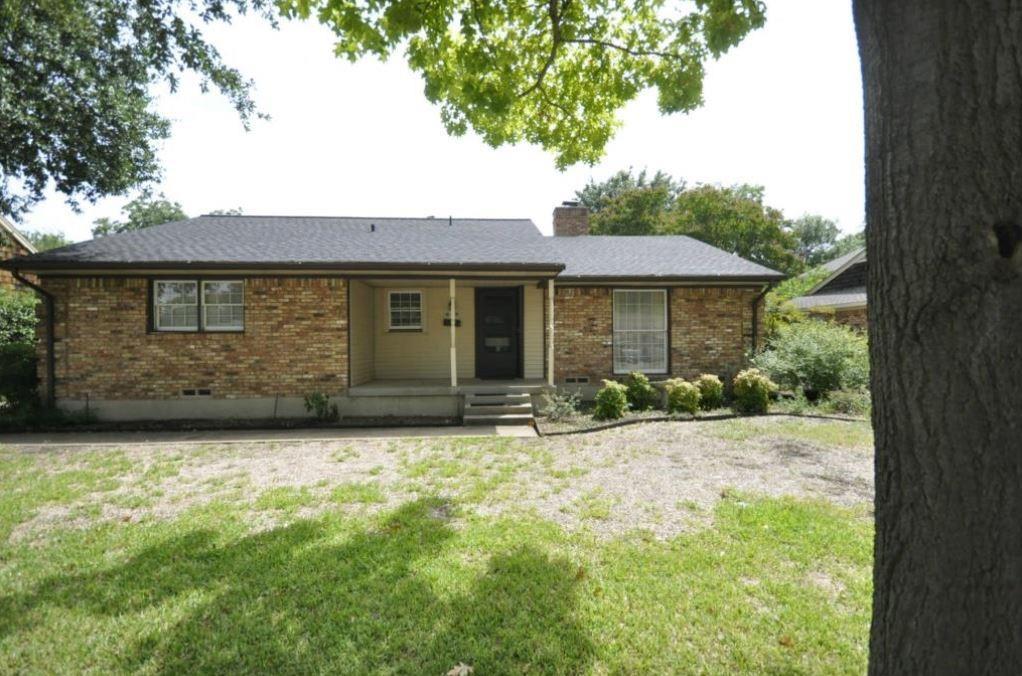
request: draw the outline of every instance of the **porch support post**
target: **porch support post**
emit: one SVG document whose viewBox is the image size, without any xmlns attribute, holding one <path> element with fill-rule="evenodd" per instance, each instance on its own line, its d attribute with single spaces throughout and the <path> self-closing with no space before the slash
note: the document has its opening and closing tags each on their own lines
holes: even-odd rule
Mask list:
<svg viewBox="0 0 1022 676">
<path fill-rule="evenodd" d="M 547 350 L 548 354 L 547 363 L 547 380 L 549 385 L 554 386 L 554 280 L 551 278 L 547 280 L 548 309 L 547 316 L 548 321 L 547 332 Z"/>
<path fill-rule="evenodd" d="M 455 279 L 450 277 L 449 282 L 450 327 L 450 379 L 452 388 L 457 387 L 457 365 L 456 342 L 456 302 L 455 298 L 456 292 Z"/>
</svg>

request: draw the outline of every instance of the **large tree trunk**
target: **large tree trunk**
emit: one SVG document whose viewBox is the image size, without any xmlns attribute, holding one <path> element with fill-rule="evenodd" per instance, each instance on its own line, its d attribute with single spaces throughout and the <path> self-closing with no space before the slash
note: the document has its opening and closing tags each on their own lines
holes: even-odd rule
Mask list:
<svg viewBox="0 0 1022 676">
<path fill-rule="evenodd" d="M 876 452 L 876 541 L 870 665 L 871 673 L 1022 673 L 1022 16 L 1022 2 L 1009 0 L 854 0 L 865 92 L 870 330 Z"/>
</svg>

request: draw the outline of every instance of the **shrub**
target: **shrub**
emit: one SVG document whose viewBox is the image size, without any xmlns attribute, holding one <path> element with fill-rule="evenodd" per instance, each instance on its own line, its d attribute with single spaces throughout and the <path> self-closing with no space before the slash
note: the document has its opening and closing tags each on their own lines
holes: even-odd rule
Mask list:
<svg viewBox="0 0 1022 676">
<path fill-rule="evenodd" d="M 757 369 L 751 368 L 740 372 L 735 377 L 733 383 L 733 407 L 736 412 L 746 414 L 767 413 L 771 393 L 776 390 L 776 385 Z"/>
<path fill-rule="evenodd" d="M 863 416 L 869 416 L 871 409 L 871 402 L 870 393 L 866 388 L 857 390 L 839 390 L 830 392 L 821 404 L 821 408 L 826 411 L 841 414 Z"/>
<path fill-rule="evenodd" d="M 803 322 L 780 327 L 768 342 L 766 350 L 753 359 L 753 363 L 783 387 L 803 391 L 811 402 L 832 391 L 840 389 L 861 389 L 869 383 L 868 349 L 866 338 L 857 331 L 841 325 L 819 320 L 808 320 Z"/>
<path fill-rule="evenodd" d="M 824 266 L 819 266 L 806 271 L 802 274 L 788 279 L 780 283 L 765 296 L 765 318 L 766 336 L 771 336 L 782 327 L 794 323 L 805 321 L 808 317 L 791 302 L 795 298 L 807 294 L 810 290 L 829 276 L 830 272 Z"/>
<path fill-rule="evenodd" d="M 801 415 L 809 412 L 813 409 L 813 405 L 809 402 L 801 391 L 795 391 L 790 398 L 781 399 L 779 403 L 783 412 L 795 415 Z"/>
<path fill-rule="evenodd" d="M 550 421 L 557 421 L 572 417 L 578 414 L 580 398 L 577 392 L 556 392 L 544 394 L 544 401 L 543 412 Z"/>
<path fill-rule="evenodd" d="M 623 418 L 628 408 L 627 388 L 623 384 L 610 380 L 603 380 L 604 386 L 596 394 L 595 400 L 594 419 L 599 420 L 613 420 Z"/>
<path fill-rule="evenodd" d="M 701 398 L 700 390 L 695 384 L 679 379 L 671 379 L 666 382 L 667 400 L 667 411 L 672 414 L 682 412 L 695 415 L 699 407 Z"/>
<path fill-rule="evenodd" d="M 0 344 L 19 343 L 30 343 L 34 341 L 37 320 L 35 311 L 36 297 L 30 293 L 0 290 Z"/>
<path fill-rule="evenodd" d="M 324 421 L 339 420 L 339 410 L 337 404 L 331 402 L 329 395 L 317 392 L 305 396 L 304 403 L 306 411 L 312 413 L 317 420 Z"/>
<path fill-rule="evenodd" d="M 656 408 L 660 401 L 660 395 L 658 391 L 650 382 L 647 376 L 639 372 L 633 372 L 629 374 L 626 396 L 629 404 L 633 410 L 640 411 L 644 411 Z"/>
<path fill-rule="evenodd" d="M 703 410 L 711 410 L 723 406 L 724 400 L 724 385 L 718 376 L 710 374 L 701 374 L 694 382 L 700 393 L 700 405 Z"/>
<path fill-rule="evenodd" d="M 0 344 L 0 399 L 4 400 L 6 408 L 17 410 L 25 408 L 35 403 L 37 396 L 37 380 L 35 348 L 31 343 L 14 343 Z"/>
</svg>

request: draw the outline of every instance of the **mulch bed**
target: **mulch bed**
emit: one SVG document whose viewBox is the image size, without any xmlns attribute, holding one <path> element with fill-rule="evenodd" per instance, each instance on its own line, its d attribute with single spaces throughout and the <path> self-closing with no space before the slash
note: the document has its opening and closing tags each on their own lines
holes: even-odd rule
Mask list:
<svg viewBox="0 0 1022 676">
<path fill-rule="evenodd" d="M 719 409 L 714 411 L 700 413 L 695 416 L 684 414 L 668 414 L 657 410 L 629 414 L 621 419 L 610 421 L 598 421 L 588 414 L 581 414 L 577 416 L 556 421 L 550 421 L 545 418 L 537 418 L 536 423 L 537 433 L 541 436 L 557 436 L 588 433 L 632 425 L 653 422 L 696 422 L 720 420 L 745 417 L 766 417 L 775 416 L 858 422 L 868 421 L 868 418 L 842 415 L 805 413 L 797 414 L 780 411 L 756 415 L 741 415 L 726 409 Z"/>
</svg>

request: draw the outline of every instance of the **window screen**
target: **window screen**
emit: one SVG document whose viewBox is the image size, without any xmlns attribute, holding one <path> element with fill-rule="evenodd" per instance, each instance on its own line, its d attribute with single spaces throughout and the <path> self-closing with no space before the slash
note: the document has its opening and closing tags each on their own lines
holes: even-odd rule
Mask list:
<svg viewBox="0 0 1022 676">
<path fill-rule="evenodd" d="M 614 341 L 614 373 L 637 371 L 647 373 L 666 373 L 668 341 L 666 290 L 615 290 L 613 319 Z"/>
</svg>

